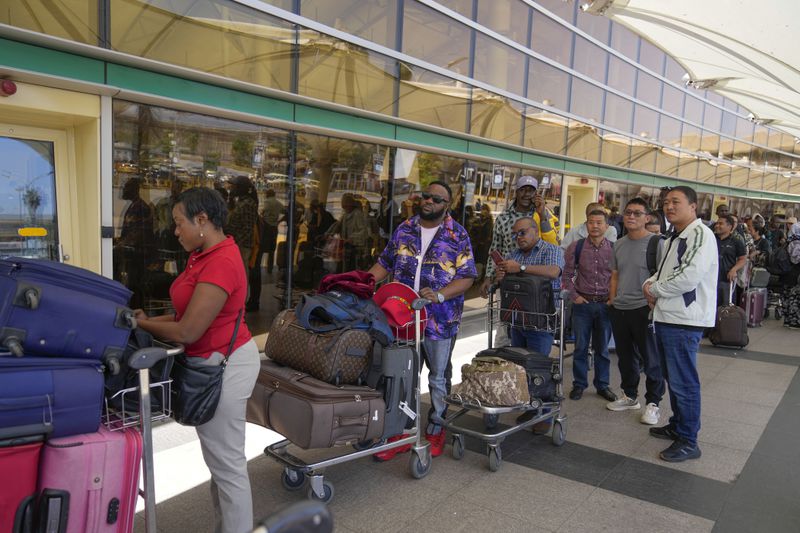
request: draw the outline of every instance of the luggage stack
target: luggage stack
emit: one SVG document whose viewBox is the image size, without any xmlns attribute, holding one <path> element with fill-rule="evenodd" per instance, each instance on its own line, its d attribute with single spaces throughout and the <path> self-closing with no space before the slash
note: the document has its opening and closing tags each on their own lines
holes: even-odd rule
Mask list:
<svg viewBox="0 0 800 533">
<path fill-rule="evenodd" d="M 0 344 L 5 351 L 0 352 L 0 479 L 16 481 L 0 483 L 0 532 L 54 531 L 59 533 L 110 532 L 132 532 L 143 449 L 142 434 L 134 427 L 112 432 L 101 425 L 106 384 L 104 373 L 118 373 L 124 364 L 128 342 L 135 324 L 132 311 L 127 307 L 131 292 L 121 284 L 85 270 L 50 261 L 5 257 L 0 260 L 0 289 L 5 296 L 0 305 Z"/>
</svg>

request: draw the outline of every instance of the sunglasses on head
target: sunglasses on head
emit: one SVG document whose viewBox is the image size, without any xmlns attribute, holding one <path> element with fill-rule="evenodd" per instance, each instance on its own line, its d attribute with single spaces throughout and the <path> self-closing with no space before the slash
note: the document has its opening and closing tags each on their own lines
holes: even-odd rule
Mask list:
<svg viewBox="0 0 800 533">
<path fill-rule="evenodd" d="M 427 192 L 423 192 L 422 191 L 421 196 L 423 200 L 432 200 L 435 204 L 439 204 L 446 203 L 448 200 L 438 195 L 432 194 Z"/>
</svg>

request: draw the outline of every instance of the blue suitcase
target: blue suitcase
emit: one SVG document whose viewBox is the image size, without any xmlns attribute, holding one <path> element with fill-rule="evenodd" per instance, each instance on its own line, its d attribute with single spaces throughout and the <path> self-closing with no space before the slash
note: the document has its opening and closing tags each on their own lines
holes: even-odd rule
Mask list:
<svg viewBox="0 0 800 533">
<path fill-rule="evenodd" d="M 0 439 L 29 435 L 46 434 L 52 437 L 57 437 L 96 432 L 100 424 L 104 393 L 103 365 L 94 360 L 44 357 L 12 357 L 9 353 L 0 354 Z"/>
<path fill-rule="evenodd" d="M 132 311 L 127 307 L 132 292 L 121 284 L 87 270 L 52 261 L 3 256 L 0 260 L 0 345 L 19 357 L 24 354 L 96 359 L 108 363 L 112 371 L 116 370 L 135 322 Z"/>
</svg>

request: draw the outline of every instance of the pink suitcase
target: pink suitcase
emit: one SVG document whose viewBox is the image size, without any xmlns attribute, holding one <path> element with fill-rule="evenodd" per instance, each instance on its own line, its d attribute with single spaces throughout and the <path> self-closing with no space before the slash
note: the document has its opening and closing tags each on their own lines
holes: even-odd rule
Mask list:
<svg viewBox="0 0 800 533">
<path fill-rule="evenodd" d="M 11 439 L 0 442 L 0 532 L 25 531 L 32 526 L 33 503 L 36 495 L 36 482 L 43 437 L 33 437 L 29 438 Z"/>
<path fill-rule="evenodd" d="M 40 468 L 39 489 L 43 495 L 39 505 L 40 523 L 57 524 L 63 522 L 63 515 L 67 515 L 65 533 L 128 533 L 132 531 L 139 485 L 139 475 L 143 449 L 141 435 L 138 430 L 131 428 L 111 432 L 102 425 L 98 432 L 54 439 L 47 442 L 43 449 Z"/>
<path fill-rule="evenodd" d="M 761 327 L 767 303 L 767 298 L 768 296 L 766 288 L 751 288 L 746 291 L 744 296 L 745 300 L 745 307 L 748 319 L 748 327 Z"/>
</svg>

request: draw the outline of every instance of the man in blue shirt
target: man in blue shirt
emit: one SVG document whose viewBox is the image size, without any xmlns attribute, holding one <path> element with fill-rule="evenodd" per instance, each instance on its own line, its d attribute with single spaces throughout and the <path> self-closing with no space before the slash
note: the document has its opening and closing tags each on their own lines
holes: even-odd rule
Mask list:
<svg viewBox="0 0 800 533">
<path fill-rule="evenodd" d="M 531 217 L 524 217 L 516 221 L 512 228 L 512 235 L 515 239 L 517 246 L 506 259 L 497 266 L 497 272 L 495 276 L 495 282 L 500 282 L 506 274 L 517 274 L 542 276 L 551 280 L 554 296 L 559 294 L 561 272 L 564 266 L 564 258 L 563 251 L 560 247 L 546 242 L 540 238 L 537 226 Z M 541 331 L 512 327 L 511 332 L 512 346 L 525 347 L 543 354 L 549 355 L 554 339 L 554 333 L 549 331 Z"/>
</svg>

